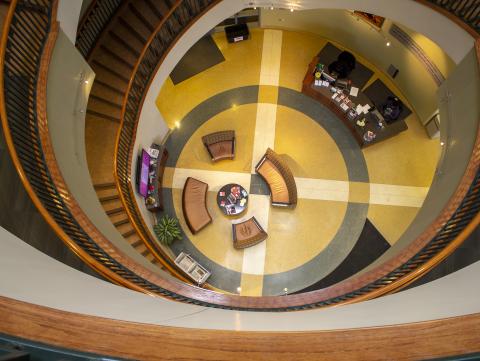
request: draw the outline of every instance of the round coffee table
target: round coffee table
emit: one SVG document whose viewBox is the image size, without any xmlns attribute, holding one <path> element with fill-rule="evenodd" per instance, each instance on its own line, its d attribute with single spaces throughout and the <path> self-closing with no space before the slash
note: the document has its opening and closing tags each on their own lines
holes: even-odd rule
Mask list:
<svg viewBox="0 0 480 361">
<path fill-rule="evenodd" d="M 248 193 L 242 186 L 237 184 L 232 183 L 224 186 L 220 189 L 217 195 L 217 203 L 219 207 L 225 215 L 237 215 L 242 213 L 246 210 L 248 202 Z"/>
</svg>

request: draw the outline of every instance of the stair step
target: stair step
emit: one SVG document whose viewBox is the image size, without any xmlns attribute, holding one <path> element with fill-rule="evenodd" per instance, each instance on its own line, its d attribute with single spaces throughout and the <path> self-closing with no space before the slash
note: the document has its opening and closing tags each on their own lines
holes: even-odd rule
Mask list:
<svg viewBox="0 0 480 361">
<path fill-rule="evenodd" d="M 140 56 L 140 52 L 135 49 L 121 37 L 114 32 L 113 31 L 109 31 L 109 34 L 111 38 L 121 45 L 128 51 L 137 58 L 141 57 Z"/>
<path fill-rule="evenodd" d="M 162 19 L 163 17 L 163 16 L 158 9 L 151 1 L 152 0 L 145 0 L 146 3 L 149 8 L 152 12 L 158 19 Z"/>
<path fill-rule="evenodd" d="M 120 24 L 126 28 L 132 35 L 134 37 L 143 45 L 146 44 L 147 40 L 144 36 L 143 36 L 132 26 L 123 18 L 121 16 L 119 19 Z"/>
<path fill-rule="evenodd" d="M 116 188 L 116 183 L 112 182 L 113 183 L 103 183 L 95 184 L 93 185 L 96 190 L 105 189 L 112 189 Z"/>
<path fill-rule="evenodd" d="M 125 225 L 131 222 L 129 220 L 128 218 L 125 219 L 123 219 L 119 221 L 117 221 L 113 223 L 115 227 L 119 227 L 123 225 Z"/>
<path fill-rule="evenodd" d="M 130 3 L 129 5 L 129 9 L 133 15 L 135 15 L 146 28 L 152 33 L 153 33 L 155 29 L 154 28 L 150 22 Z"/>
<path fill-rule="evenodd" d="M 125 92 L 114 87 L 100 80 L 96 79 L 95 78 L 94 85 L 97 84 L 123 97 L 125 94 Z"/>
<path fill-rule="evenodd" d="M 93 60 L 93 64 L 99 68 L 121 80 L 127 84 L 129 83 L 129 79 L 124 76 L 121 74 L 96 60 Z"/>
<path fill-rule="evenodd" d="M 122 105 L 116 103 L 101 97 L 94 94 L 90 94 L 90 98 L 100 102 L 104 103 L 121 110 L 122 109 Z"/>
<path fill-rule="evenodd" d="M 99 199 L 101 203 L 112 202 L 110 201 L 118 200 L 120 198 L 119 195 L 114 195 L 110 196 L 100 197 Z"/>
<path fill-rule="evenodd" d="M 111 215 L 119 214 L 120 213 L 124 213 L 125 211 L 123 207 L 118 207 L 120 208 L 116 208 L 106 211 L 106 214 L 110 216 Z"/>
<path fill-rule="evenodd" d="M 120 119 L 112 116 L 94 111 L 93 110 L 87 109 L 87 111 L 86 113 L 91 115 L 94 116 L 108 120 L 119 123 L 120 121 Z"/>
<path fill-rule="evenodd" d="M 136 233 L 135 229 L 131 229 L 133 230 L 130 230 L 122 234 L 123 237 L 126 238 L 127 238 L 135 234 Z"/>
<path fill-rule="evenodd" d="M 100 47 L 100 49 L 110 57 L 116 61 L 120 63 L 126 67 L 131 70 L 134 68 L 134 65 L 127 61 L 122 57 L 117 54 L 110 49 L 106 47 L 106 46 L 102 44 Z"/>
<path fill-rule="evenodd" d="M 143 241 L 142 240 L 138 240 L 132 243 L 131 244 L 132 247 L 136 248 L 143 244 Z"/>
</svg>

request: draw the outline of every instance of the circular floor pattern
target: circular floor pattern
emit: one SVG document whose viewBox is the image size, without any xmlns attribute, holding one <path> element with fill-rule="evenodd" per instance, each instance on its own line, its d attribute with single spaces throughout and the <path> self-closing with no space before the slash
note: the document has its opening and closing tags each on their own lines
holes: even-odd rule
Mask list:
<svg viewBox="0 0 480 361">
<path fill-rule="evenodd" d="M 344 260 L 359 238 L 367 216 L 368 203 L 334 202 L 304 199 L 300 193 L 299 203 L 296 210 L 287 210 L 270 207 L 268 226 L 267 253 L 273 256 L 266 259 L 263 280 L 263 295 L 281 295 L 285 287 L 292 293 L 304 288 L 328 275 Z M 215 95 L 196 107 L 181 121 L 182 127 L 171 134 L 167 142 L 170 155 L 167 165 L 171 167 L 209 169 L 211 162 L 202 155 L 206 154 L 188 142 L 198 130 L 219 130 L 218 126 L 224 123 L 226 118 L 240 117 L 244 123 L 238 144 L 252 145 L 255 124 L 255 110 L 258 97 L 258 86 L 250 86 L 231 90 Z M 297 113 L 303 114 L 297 119 L 310 119 L 319 124 L 321 131 L 326 133 L 335 145 L 339 154 L 336 158 L 331 146 L 325 145 L 324 150 L 332 155 L 332 174 L 321 177 L 353 182 L 368 182 L 368 171 L 361 150 L 348 131 L 335 115 L 319 103 L 291 89 L 279 88 L 277 121 L 279 129 L 288 127 L 283 117 Z M 184 240 L 173 244 L 172 249 L 176 255 L 182 251 L 189 253 L 213 273 L 209 281 L 214 287 L 234 293 L 240 284 L 242 268 L 243 251 L 228 252 L 224 251 L 231 248 L 231 229 L 227 223 L 221 230 L 211 225 L 195 236 L 191 235 L 184 223 L 181 208 L 181 189 L 164 188 L 165 210 L 176 213 L 184 230 Z M 302 245 L 295 245 L 295 238 L 308 239 L 311 244 L 308 248 L 313 251 L 310 257 L 295 255 L 289 260 L 276 262 L 273 255 L 287 245 L 293 245 L 291 252 Z M 297 227 L 290 222 L 301 219 L 314 224 L 322 225 L 331 240 L 315 246 L 315 227 L 305 230 L 301 223 Z M 227 165 L 226 171 L 250 173 L 252 159 L 243 154 L 239 163 Z M 310 170 L 297 162 L 290 164 L 296 177 L 320 177 L 318 170 Z M 224 215 L 216 214 L 215 192 L 209 192 L 208 203 L 214 220 L 219 226 L 229 222 Z M 280 154 L 289 152 L 293 145 L 280 137 L 274 142 Z M 256 193 L 260 199 L 266 195 L 254 187 L 256 175 L 252 175 L 250 194 L 254 200 Z M 295 237 L 284 230 L 290 228 L 304 233 Z M 306 213 L 297 217 L 292 217 L 290 212 Z M 295 154 L 289 154 L 288 160 L 295 162 Z M 323 212 L 318 211 L 319 204 L 323 202 Z M 342 176 L 342 162 L 345 169 Z M 239 113 L 249 113 L 245 117 Z M 249 207 L 255 207 L 254 201 Z M 237 154 L 242 154 L 238 148 Z"/>
</svg>

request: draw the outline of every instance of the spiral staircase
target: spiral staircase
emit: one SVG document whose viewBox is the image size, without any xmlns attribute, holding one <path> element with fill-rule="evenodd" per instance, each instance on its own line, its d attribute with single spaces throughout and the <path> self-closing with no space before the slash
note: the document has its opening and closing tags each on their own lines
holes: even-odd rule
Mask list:
<svg viewBox="0 0 480 361">
<path fill-rule="evenodd" d="M 397 256 L 377 267 L 325 289 L 302 294 L 266 297 L 246 297 L 221 293 L 192 285 L 157 243 L 143 220 L 135 199 L 130 176 L 134 145 L 141 108 L 151 83 L 162 62 L 188 28 L 222 1 L 215 0 L 126 0 L 94 0 L 79 25 L 76 46 L 96 73 L 86 112 L 86 143 L 103 145 L 103 159 L 94 159 L 87 148 L 89 169 L 98 198 L 113 225 L 135 252 L 149 261 L 158 271 L 144 266 L 117 247 L 93 224 L 72 194 L 56 162 L 49 134 L 46 112 L 46 77 L 58 31 L 57 1 L 41 0 L 13 0 L 0 2 L 0 9 L 5 16 L 1 50 L 1 116 L 6 145 L 24 188 L 41 216 L 67 247 L 102 278 L 127 288 L 170 301 L 206 308 L 218 308 L 225 312 L 252 311 L 306 311 L 322 307 L 345 305 L 373 299 L 398 291 L 418 280 L 454 252 L 478 226 L 480 201 L 480 139 L 478 135 L 471 158 L 461 182 L 445 209 L 426 230 Z M 390 355 L 409 356 L 408 351 L 396 354 L 391 351 L 415 333 L 433 341 L 421 346 L 421 353 L 409 355 L 441 356 L 480 351 L 480 314 L 422 323 L 412 323 L 373 330 L 365 329 L 324 332 L 310 330 L 296 334 L 277 332 L 245 332 L 206 330 L 201 327 L 185 329 L 135 323 L 68 312 L 23 301 L 0 297 L 0 332 L 17 343 L 19 336 L 30 349 L 40 348 L 35 342 L 49 344 L 52 352 L 59 348 L 93 352 L 94 356 L 103 354 L 139 359 L 236 359 L 244 356 L 243 350 L 265 353 L 271 351 L 271 358 L 286 353 L 294 359 L 294 353 L 307 349 L 321 338 L 326 352 L 334 352 L 333 347 L 342 345 L 339 338 L 351 339 L 351 355 L 357 355 L 367 342 L 369 351 L 377 347 Z M 474 0 L 450 1 L 417 1 L 440 13 L 466 30 L 476 39 L 477 59 L 480 59 L 480 4 Z M 446 347 L 445 342 L 450 336 L 463 347 Z M 155 343 L 164 339 L 164 350 L 160 353 Z M 279 348 L 275 351 L 265 346 L 271 342 Z M 315 349 L 310 358 L 318 357 L 321 351 Z M 97 139 L 98 134 L 109 134 L 108 138 Z M 142 335 L 138 340 L 131 339 L 136 335 Z M 108 346 L 100 347 L 109 338 Z"/>
</svg>

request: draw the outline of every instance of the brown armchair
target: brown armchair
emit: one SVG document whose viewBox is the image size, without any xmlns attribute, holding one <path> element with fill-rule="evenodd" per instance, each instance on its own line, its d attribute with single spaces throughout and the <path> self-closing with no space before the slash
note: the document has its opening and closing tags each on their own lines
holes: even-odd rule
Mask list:
<svg viewBox="0 0 480 361">
<path fill-rule="evenodd" d="M 235 249 L 241 249 L 253 246 L 261 242 L 266 239 L 268 235 L 263 229 L 258 222 L 255 217 L 253 217 L 241 223 L 232 224 L 233 238 L 233 244 Z"/>
<path fill-rule="evenodd" d="M 208 188 L 208 184 L 200 181 L 194 178 L 188 177 L 183 188 L 182 199 L 182 207 L 185 220 L 189 228 L 194 235 L 213 221 L 207 209 L 206 200 Z"/>
<path fill-rule="evenodd" d="M 206 135 L 202 137 L 202 141 L 206 148 L 211 158 L 214 162 L 225 159 L 234 159 L 235 149 L 235 132 L 232 130 L 225 131 L 216 132 Z"/>
<path fill-rule="evenodd" d="M 266 153 L 257 165 L 255 170 L 265 181 L 269 187 L 271 195 L 271 202 L 273 206 L 278 206 L 295 207 L 297 203 L 297 191 L 294 177 L 288 166 L 272 149 L 268 148 Z"/>
</svg>

